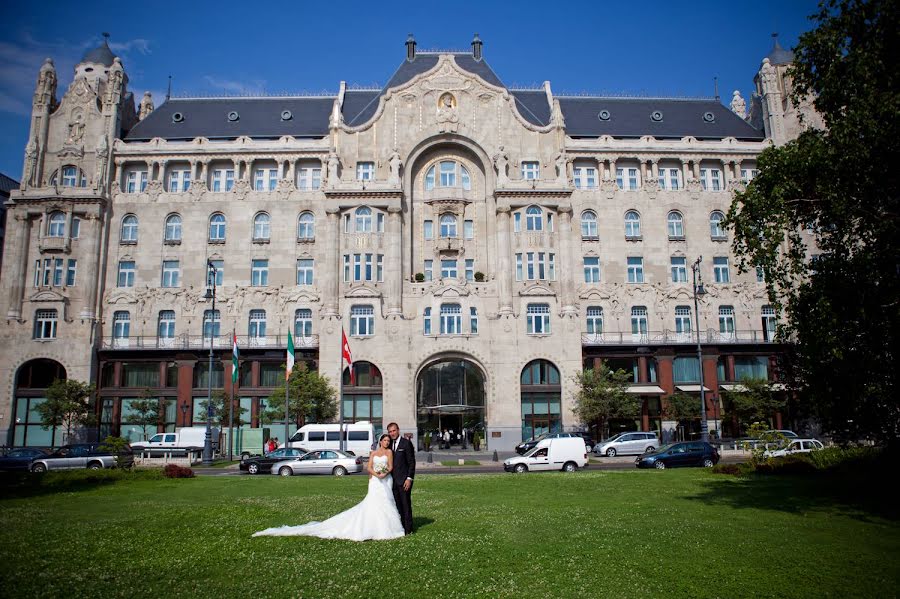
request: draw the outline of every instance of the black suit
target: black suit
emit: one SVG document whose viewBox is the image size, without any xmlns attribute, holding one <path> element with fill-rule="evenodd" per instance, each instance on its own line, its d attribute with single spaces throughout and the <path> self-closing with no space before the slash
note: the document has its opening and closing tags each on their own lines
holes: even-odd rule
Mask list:
<svg viewBox="0 0 900 599">
<path fill-rule="evenodd" d="M 407 492 L 402 488 L 407 478 L 414 479 L 415 473 L 415 456 L 413 444 L 403 436 L 397 439 L 396 449 L 393 455 L 393 469 L 392 473 L 393 483 L 393 493 L 403 526 L 407 534 L 412 532 L 413 525 L 411 498 L 412 484 Z M 392 439 L 391 446 L 394 449 L 395 443 Z"/>
</svg>

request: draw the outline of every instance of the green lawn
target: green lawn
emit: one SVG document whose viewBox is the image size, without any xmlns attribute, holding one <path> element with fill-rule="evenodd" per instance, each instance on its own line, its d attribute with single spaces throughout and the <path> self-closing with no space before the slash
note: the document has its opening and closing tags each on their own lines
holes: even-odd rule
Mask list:
<svg viewBox="0 0 900 599">
<path fill-rule="evenodd" d="M 689 468 L 685 470 L 420 476 L 413 494 L 417 533 L 395 541 L 358 543 L 307 538 L 251 538 L 252 532 L 272 526 L 321 520 L 356 503 L 365 491 L 366 477 L 200 477 L 195 479 L 130 481 L 32 496 L 0 499 L 0 593 L 8 596 L 123 597 L 427 597 L 750 597 L 895 596 L 900 585 L 900 528 L 892 502 L 868 498 L 857 482 L 781 477 L 740 479 Z"/>
</svg>

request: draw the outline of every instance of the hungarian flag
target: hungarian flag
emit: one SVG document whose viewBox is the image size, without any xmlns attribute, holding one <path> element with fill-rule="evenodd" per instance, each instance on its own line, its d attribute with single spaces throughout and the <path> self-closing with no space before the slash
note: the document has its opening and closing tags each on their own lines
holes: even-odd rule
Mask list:
<svg viewBox="0 0 900 599">
<path fill-rule="evenodd" d="M 234 384 L 238 381 L 239 367 L 239 351 L 237 341 L 236 334 L 233 330 L 233 348 L 232 357 L 233 355 L 232 364 L 232 383 Z"/>
<path fill-rule="evenodd" d="M 288 332 L 287 348 L 286 367 L 286 378 L 289 378 L 293 368 L 295 361 L 295 350 L 292 336 L 290 330 Z"/>
<path fill-rule="evenodd" d="M 347 338 L 342 327 L 342 360 L 347 363 L 350 370 L 350 384 L 354 386 L 354 373 L 352 367 L 352 356 Z M 342 366 L 343 369 L 343 363 Z"/>
</svg>

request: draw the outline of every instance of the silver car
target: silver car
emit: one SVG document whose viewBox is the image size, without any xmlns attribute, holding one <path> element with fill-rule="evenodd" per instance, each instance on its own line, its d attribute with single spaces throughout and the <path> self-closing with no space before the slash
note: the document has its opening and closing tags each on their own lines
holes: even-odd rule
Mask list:
<svg viewBox="0 0 900 599">
<path fill-rule="evenodd" d="M 608 457 L 613 457 L 617 455 L 640 454 L 651 452 L 660 447 L 659 439 L 657 438 L 656 433 L 650 432 L 627 432 L 618 434 L 604 442 L 598 443 L 594 448 L 595 455 L 605 455 Z"/>
<path fill-rule="evenodd" d="M 331 474 L 335 476 L 342 476 L 349 473 L 357 473 L 362 472 L 365 458 L 359 457 L 337 450 L 319 450 L 307 453 L 300 458 L 281 461 L 274 464 L 271 469 L 272 474 L 278 474 L 282 476 L 288 476 L 306 474 Z"/>
</svg>

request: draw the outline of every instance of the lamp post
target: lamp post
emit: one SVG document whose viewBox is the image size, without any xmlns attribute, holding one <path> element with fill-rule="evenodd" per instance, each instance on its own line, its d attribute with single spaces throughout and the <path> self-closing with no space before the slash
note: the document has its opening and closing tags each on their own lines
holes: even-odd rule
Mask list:
<svg viewBox="0 0 900 599">
<path fill-rule="evenodd" d="M 695 318 L 697 322 L 697 351 L 700 385 L 700 406 L 701 440 L 708 443 L 708 423 L 706 417 L 705 394 L 703 371 L 702 353 L 700 331 L 699 307 L 698 298 L 706 294 L 702 281 L 702 277 L 699 271 L 703 256 L 699 256 L 696 261 L 692 264 L 693 284 L 693 296 L 695 312 Z"/>
<path fill-rule="evenodd" d="M 187 419 L 188 405 L 186 404 L 182 404 L 181 406 L 182 416 L 183 414 L 182 422 L 182 426 L 189 426 Z"/>
<path fill-rule="evenodd" d="M 213 416 L 212 395 L 212 374 L 214 353 L 215 323 L 215 307 L 216 285 L 217 270 L 210 260 L 207 261 L 208 273 L 208 282 L 211 277 L 212 282 L 212 286 L 206 289 L 205 299 L 213 301 L 209 319 L 210 339 L 208 370 L 208 388 L 207 409 L 206 426 L 202 464 L 209 467 L 212 463 L 212 440 L 211 421 Z"/>
</svg>

